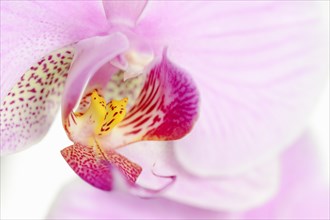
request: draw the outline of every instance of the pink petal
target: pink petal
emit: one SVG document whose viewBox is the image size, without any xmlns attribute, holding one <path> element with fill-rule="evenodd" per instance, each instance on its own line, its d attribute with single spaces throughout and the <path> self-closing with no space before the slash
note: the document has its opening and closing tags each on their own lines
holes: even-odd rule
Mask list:
<svg viewBox="0 0 330 220">
<path fill-rule="evenodd" d="M 101 146 L 97 145 L 93 146 L 85 146 L 78 143 L 75 144 L 66 148 L 61 151 L 62 155 L 72 169 L 84 180 L 97 188 L 108 191 L 112 189 L 113 185 L 112 168 L 115 167 L 124 175 L 129 183 L 134 183 L 140 174 L 142 170 L 140 166 L 132 162 L 128 159 L 123 156 L 112 150 L 108 150 L 104 151 Z"/>
<path fill-rule="evenodd" d="M 110 150 L 105 150 L 107 160 L 111 165 L 116 167 L 126 178 L 130 183 L 135 183 L 137 179 L 142 171 L 142 168 L 137 164 L 136 164 L 120 154 L 119 155 L 116 151 Z"/>
<path fill-rule="evenodd" d="M 84 146 L 79 144 L 75 144 L 64 149 L 61 152 L 62 155 L 72 169 L 84 180 L 97 188 L 108 191 L 112 189 L 112 184 L 113 180 L 112 179 L 111 168 L 108 164 L 103 161 L 102 155 L 98 154 L 92 147 Z"/>
<path fill-rule="evenodd" d="M 168 46 L 170 58 L 178 65 L 186 69 L 193 77 L 200 92 L 201 103 L 199 120 L 189 136 L 175 143 L 175 150 L 177 158 L 184 167 L 195 174 L 206 176 L 224 174 L 238 173 L 268 159 L 288 146 L 301 132 L 326 80 L 329 57 L 327 53 L 328 43 L 323 37 L 327 36 L 322 28 L 321 12 L 314 1 L 213 1 L 208 3 L 193 1 L 189 2 L 183 1 L 160 2 L 156 1 L 147 5 L 135 29 L 136 32 L 146 37 L 159 54 L 161 46 Z"/>
<path fill-rule="evenodd" d="M 228 213 L 214 212 L 195 208 L 168 200 L 163 198 L 151 199 L 142 199 L 138 197 L 118 191 L 104 192 L 93 188 L 82 182 L 73 182 L 65 187 L 59 195 L 48 215 L 46 219 L 233 219 L 234 215 L 226 214 Z"/>
<path fill-rule="evenodd" d="M 106 16 L 110 24 L 119 24 L 131 26 L 131 27 L 134 26 L 137 20 L 141 14 L 147 3 L 147 1 L 145 0 L 125 1 L 114 0 L 110 1 L 104 0 L 103 3 L 104 8 Z"/>
<path fill-rule="evenodd" d="M 215 177 L 199 177 L 191 174 L 184 170 L 176 160 L 174 154 L 173 143 L 157 142 L 141 142 L 119 149 L 119 153 L 128 157 L 143 167 L 143 170 L 137 181 L 138 185 L 151 189 L 158 189 L 166 185 L 171 180 L 164 178 L 159 178 L 159 176 L 176 176 L 175 182 L 169 187 L 162 191 L 160 195 L 175 201 L 206 209 L 213 210 L 241 211 L 258 206 L 269 200 L 276 192 L 278 184 L 278 175 L 279 167 L 276 158 L 253 169 L 239 175 Z M 200 164 L 196 161 L 196 167 Z"/>
<path fill-rule="evenodd" d="M 162 61 L 154 66 L 150 71 L 146 78 L 145 83 L 134 105 L 127 114 L 123 121 L 106 137 L 102 141 L 102 145 L 113 148 L 117 148 L 133 142 L 144 140 L 175 140 L 181 138 L 191 130 L 197 118 L 198 112 L 199 97 L 197 89 L 194 83 L 187 73 L 182 69 L 174 65 L 166 56 L 166 52 L 164 52 Z"/>
<path fill-rule="evenodd" d="M 100 34 L 106 32 L 107 22 L 101 2 L 93 1 L 65 1 L 61 2 L 55 1 L 1 1 L 1 101 L 8 92 L 30 66 L 44 56 L 55 50 L 88 37 Z"/>
<path fill-rule="evenodd" d="M 66 83 L 63 97 L 62 102 L 62 114 L 64 120 L 74 108 L 83 92 L 86 86 L 89 81 L 95 74 L 100 69 L 109 62 L 117 56 L 124 52 L 129 47 L 129 43 L 127 39 L 123 34 L 117 32 L 111 35 L 95 37 L 83 40 L 79 42 L 75 45 L 75 57 L 72 66 L 70 70 L 70 74 Z"/>
<path fill-rule="evenodd" d="M 329 184 L 324 183 L 321 177 L 319 159 L 314 142 L 309 135 L 306 135 L 298 141 L 295 146 L 287 150 L 282 157 L 282 176 L 279 191 L 271 201 L 255 209 L 248 212 L 244 215 L 244 218 L 249 219 L 330 219 L 330 214 L 329 210 L 330 204 L 330 199 Z"/>
<path fill-rule="evenodd" d="M 64 86 L 72 60 L 74 50 L 71 46 L 54 51 L 37 62 L 27 72 L 22 75 L 17 83 L 4 98 L 1 102 L 0 114 L 1 140 L 1 155 L 12 153 L 26 148 L 40 140 L 47 132 L 59 107 L 61 97 Z"/>
</svg>

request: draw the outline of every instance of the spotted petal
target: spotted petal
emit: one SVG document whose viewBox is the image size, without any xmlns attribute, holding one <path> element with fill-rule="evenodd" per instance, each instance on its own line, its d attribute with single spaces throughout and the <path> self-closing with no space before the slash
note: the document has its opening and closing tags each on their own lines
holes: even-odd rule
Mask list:
<svg viewBox="0 0 330 220">
<path fill-rule="evenodd" d="M 142 168 L 138 165 L 132 162 L 123 156 L 111 150 L 104 151 L 101 146 L 96 143 L 92 146 L 85 146 L 77 143 L 73 145 L 66 148 L 61 151 L 62 155 L 67 162 L 74 171 L 83 179 L 87 182 L 96 187 L 100 189 L 108 191 L 112 189 L 113 184 L 112 175 L 112 168 L 115 166 L 126 177 L 128 182 L 134 183 L 141 172 Z"/>
<path fill-rule="evenodd" d="M 309 115 L 326 80 L 329 59 L 327 34 L 323 27 L 321 10 L 316 1 L 213 1 L 206 4 L 201 1 L 180 1 L 162 2 L 156 1 L 147 5 L 136 28 L 136 32 L 147 37 L 156 49 L 167 44 L 172 61 L 186 69 L 194 77 L 201 96 L 201 103 L 199 120 L 189 136 L 177 142 L 175 149 L 177 157 L 185 168 L 196 174 L 205 176 L 238 173 L 268 159 L 288 146 L 300 133 L 306 124 Z"/>
<path fill-rule="evenodd" d="M 5 155 L 17 151 L 21 150 L 33 144 L 45 135 L 58 109 L 64 85 L 68 75 L 68 71 L 71 65 L 74 51 L 73 47 L 67 47 L 53 52 L 40 60 L 25 73 L 21 77 L 17 83 L 4 98 L 1 104 L 0 113 L 1 151 L 1 155 Z"/>
</svg>

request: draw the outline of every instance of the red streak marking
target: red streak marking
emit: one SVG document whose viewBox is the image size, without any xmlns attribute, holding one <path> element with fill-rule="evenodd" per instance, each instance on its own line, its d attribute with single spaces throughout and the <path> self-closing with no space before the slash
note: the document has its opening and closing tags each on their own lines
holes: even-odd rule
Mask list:
<svg viewBox="0 0 330 220">
<path fill-rule="evenodd" d="M 159 90 L 160 86 L 159 85 L 153 95 L 149 97 L 148 101 L 146 101 L 146 102 L 142 107 L 141 105 L 140 109 L 143 110 L 149 106 L 152 101 L 153 101 Z"/>
<path fill-rule="evenodd" d="M 148 117 L 147 118 L 143 120 L 139 123 L 133 126 L 135 127 L 132 128 L 135 128 L 140 126 L 150 119 L 150 116 Z"/>
<path fill-rule="evenodd" d="M 131 122 L 127 122 L 124 118 L 124 121 L 122 122 L 126 122 L 128 123 L 124 123 L 117 127 L 124 127 L 130 124 L 133 124 L 138 122 L 144 115 L 140 115 L 139 117 L 135 119 Z"/>
<path fill-rule="evenodd" d="M 139 102 L 138 106 L 140 106 L 133 111 L 130 111 L 129 115 L 125 118 L 125 121 L 130 118 L 131 118 L 133 114 L 137 113 L 138 111 L 142 111 L 152 102 L 159 90 L 160 86 L 157 87 L 156 92 L 154 89 L 154 84 L 151 84 L 152 88 L 151 92 L 147 95 L 145 95 L 149 97 L 148 98 L 145 102 L 146 103 Z"/>
<path fill-rule="evenodd" d="M 70 115 L 74 123 L 77 124 L 74 117 L 72 113 Z"/>
<path fill-rule="evenodd" d="M 150 127 L 155 125 L 157 121 L 158 122 L 162 119 L 157 115 L 153 120 L 153 122 L 150 126 Z"/>
<path fill-rule="evenodd" d="M 156 101 L 147 111 L 145 114 L 149 114 L 152 110 L 154 110 L 158 103 L 158 101 Z"/>
<path fill-rule="evenodd" d="M 140 132 L 142 129 L 138 129 L 130 132 L 128 132 L 123 135 L 134 135 Z"/>
</svg>

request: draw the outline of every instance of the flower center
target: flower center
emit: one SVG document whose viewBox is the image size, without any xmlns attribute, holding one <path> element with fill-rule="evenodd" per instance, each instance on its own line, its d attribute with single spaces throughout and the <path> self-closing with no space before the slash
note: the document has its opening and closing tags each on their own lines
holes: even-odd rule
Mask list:
<svg viewBox="0 0 330 220">
<path fill-rule="evenodd" d="M 82 144 L 92 145 L 98 138 L 106 135 L 119 123 L 123 120 L 126 114 L 126 106 L 128 101 L 127 97 L 120 100 L 113 100 L 107 103 L 103 97 L 99 95 L 95 89 L 90 96 L 90 104 L 88 109 L 84 112 L 76 112 L 71 115 L 72 123 L 79 129 L 75 129 L 80 132 L 79 133 L 83 132 L 83 135 L 79 135 L 79 142 Z"/>
</svg>

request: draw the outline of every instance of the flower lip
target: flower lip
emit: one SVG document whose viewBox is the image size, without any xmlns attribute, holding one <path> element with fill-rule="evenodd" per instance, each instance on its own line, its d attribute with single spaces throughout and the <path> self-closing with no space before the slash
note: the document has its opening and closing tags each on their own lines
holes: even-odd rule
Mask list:
<svg viewBox="0 0 330 220">
<path fill-rule="evenodd" d="M 123 157 L 114 150 L 130 143 L 147 140 L 157 140 L 161 141 L 174 140 L 181 138 L 189 132 L 197 119 L 198 111 L 199 98 L 197 89 L 193 81 L 186 72 L 172 63 L 168 58 L 164 50 L 163 59 L 158 63 L 155 64 L 146 76 L 142 89 L 138 90 L 139 95 L 125 117 L 124 108 L 128 101 L 127 97 L 119 101 L 114 101 L 107 93 L 106 89 L 102 87 L 89 93 L 89 99 L 85 99 L 79 104 L 84 104 L 88 103 L 89 108 L 81 113 L 75 113 L 71 112 L 64 123 L 65 128 L 69 137 L 74 143 L 74 145 L 64 149 L 62 153 L 65 159 L 78 175 L 91 184 L 99 188 L 104 188 L 108 181 L 103 173 L 95 172 L 102 186 L 90 180 L 89 172 L 93 172 L 93 167 L 102 167 L 104 163 L 111 165 L 115 163 L 106 155 L 116 153 L 115 158 Z M 134 164 L 127 159 L 123 159 L 117 166 L 123 174 L 134 184 L 139 174 L 139 169 L 129 170 L 127 172 L 125 163 Z M 125 81 L 122 72 L 118 70 L 118 73 L 112 75 L 112 79 L 118 79 L 117 84 L 124 85 L 139 78 L 132 78 Z M 84 145 L 89 153 L 87 154 L 94 159 L 89 160 L 96 164 L 95 166 L 87 164 L 79 159 L 84 150 Z M 175 176 L 158 176 L 158 178 L 169 178 L 171 181 L 160 189 L 166 188 L 175 181 Z M 136 191 L 150 192 L 149 191 L 137 186 Z M 108 99 L 105 99 L 98 94 L 108 95 Z M 80 170 L 77 164 L 83 165 L 83 171 Z M 104 172 L 112 175 L 111 169 Z M 106 105 L 106 100 L 112 100 Z M 151 194 L 157 192 L 150 190 Z M 131 165 L 135 168 L 139 165 Z"/>
</svg>

